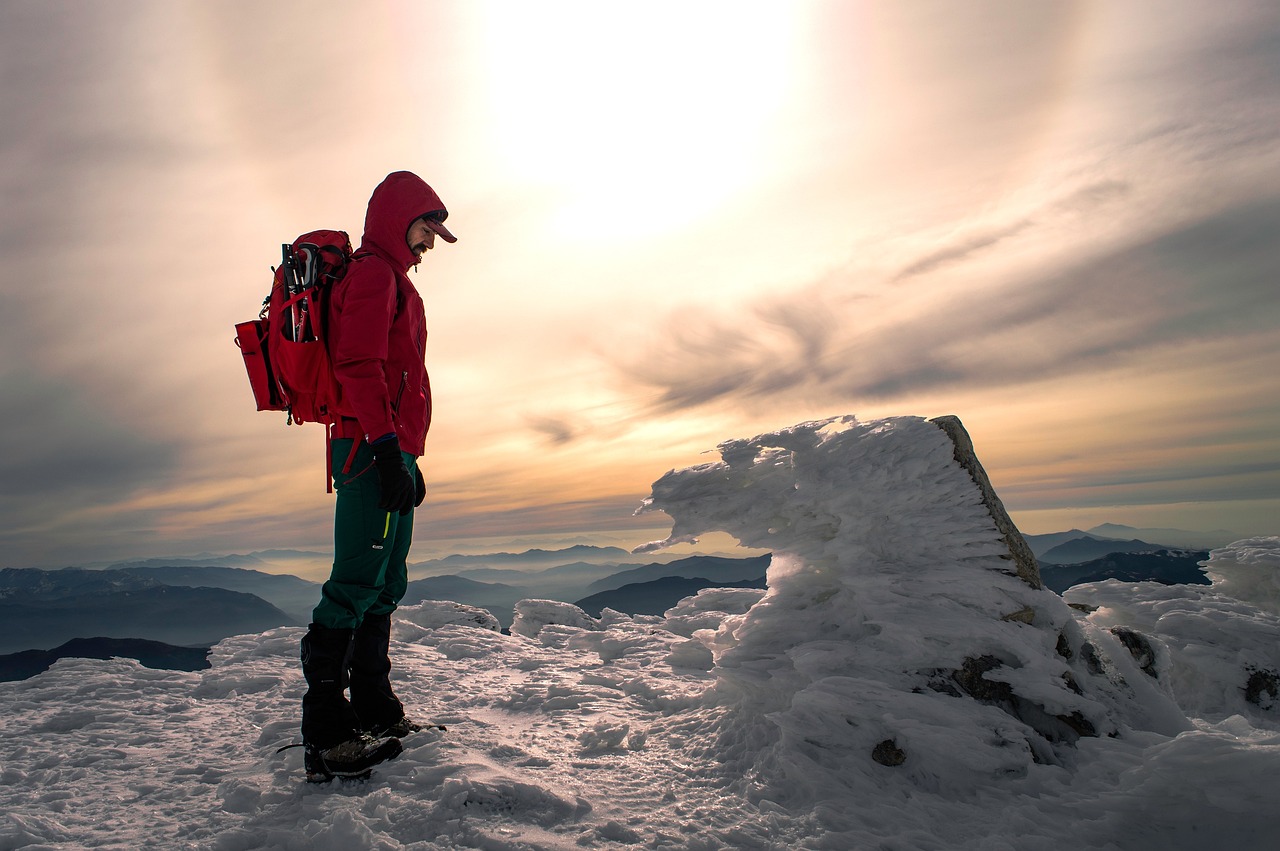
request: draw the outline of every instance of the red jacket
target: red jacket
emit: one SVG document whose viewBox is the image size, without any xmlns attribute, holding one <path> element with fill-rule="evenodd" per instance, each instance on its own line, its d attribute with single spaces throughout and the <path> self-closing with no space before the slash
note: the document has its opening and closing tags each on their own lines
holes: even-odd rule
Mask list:
<svg viewBox="0 0 1280 851">
<path fill-rule="evenodd" d="M 424 360 L 427 334 L 423 301 L 406 273 L 417 260 L 406 241 L 407 230 L 418 217 L 446 210 L 436 193 L 417 176 L 404 171 L 392 173 L 374 190 L 368 206 L 362 243 L 344 278 L 335 287 L 330 303 L 328 338 L 334 371 L 344 392 L 340 413 L 349 418 L 335 425 L 334 436 L 374 440 L 394 430 L 404 451 L 421 457 L 432 411 L 430 386 Z"/>
</svg>

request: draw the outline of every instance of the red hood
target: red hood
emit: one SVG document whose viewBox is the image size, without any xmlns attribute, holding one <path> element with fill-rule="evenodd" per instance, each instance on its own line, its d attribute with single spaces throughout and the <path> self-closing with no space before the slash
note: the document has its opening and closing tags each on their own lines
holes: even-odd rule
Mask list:
<svg viewBox="0 0 1280 851">
<path fill-rule="evenodd" d="M 408 228 L 418 218 L 429 213 L 435 213 L 438 220 L 443 221 L 448 212 L 434 190 L 420 178 L 411 172 L 399 171 L 390 174 L 375 188 L 368 205 L 361 249 L 376 249 L 405 272 L 418 260 L 405 241 Z"/>
</svg>

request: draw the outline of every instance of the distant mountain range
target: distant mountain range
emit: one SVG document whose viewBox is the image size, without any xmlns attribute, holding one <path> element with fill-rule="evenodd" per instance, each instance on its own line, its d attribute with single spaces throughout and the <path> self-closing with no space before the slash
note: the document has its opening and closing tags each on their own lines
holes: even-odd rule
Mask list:
<svg viewBox="0 0 1280 851">
<path fill-rule="evenodd" d="M 1214 530 L 1203 532 L 1169 528 L 1134 527 L 1107 523 L 1090 528 L 1087 532 L 1100 537 L 1123 539 L 1140 538 L 1146 540 L 1160 541 L 1182 549 L 1208 550 L 1223 546 L 1247 536 L 1228 530 Z"/>
<path fill-rule="evenodd" d="M 0 653 L 54 647 L 79 638 L 142 639 L 178 646 L 208 646 L 232 634 L 261 632 L 282 625 L 305 625 L 320 594 L 320 584 L 285 573 L 264 571 L 289 563 L 309 568 L 329 558 L 321 552 L 270 550 L 247 554 L 115 562 L 102 569 L 3 569 L 0 573 Z M 741 558 L 719 555 L 676 557 L 642 563 L 625 563 L 630 554 L 621 548 L 578 545 L 564 549 L 454 556 L 413 564 L 404 606 L 428 599 L 450 600 L 489 609 L 505 627 L 512 623 L 514 603 L 528 597 L 574 602 L 594 613 L 605 607 L 633 614 L 658 614 L 705 587 L 762 587 L 771 555 Z M 1170 529 L 1143 529 L 1107 524 L 1089 529 L 1025 536 L 1040 560 L 1045 583 L 1056 590 L 1103 578 L 1199 583 L 1207 582 L 1197 563 L 1207 557 L 1206 550 L 1241 537 L 1225 531 L 1199 533 Z M 1197 540 L 1209 542 L 1193 548 L 1176 544 Z"/>
<path fill-rule="evenodd" d="M 210 566 L 156 565 L 144 565 L 115 568 L 113 572 L 150 580 L 171 586 L 219 588 L 257 596 L 283 611 L 294 621 L 304 624 L 310 621 L 311 612 L 320 598 L 320 583 L 307 581 L 289 574 L 279 574 L 244 568 Z"/>
<path fill-rule="evenodd" d="M 105 567 L 111 570 L 121 570 L 138 568 L 173 567 L 208 567 L 213 566 L 235 568 L 253 568 L 267 564 L 264 559 L 255 554 L 233 554 L 223 556 L 205 555 L 187 558 L 154 558 L 111 563 Z"/>
<path fill-rule="evenodd" d="M 767 555 L 737 559 L 719 556 L 691 556 L 664 563 L 634 564 L 598 564 L 575 562 L 537 570 L 484 567 L 462 568 L 456 573 L 411 581 L 403 604 L 408 605 L 426 599 L 444 599 L 485 608 L 494 614 L 504 628 L 509 627 L 514 617 L 514 604 L 522 599 L 535 598 L 571 601 L 582 598 L 590 601 L 592 596 L 629 586 L 637 586 L 624 594 L 607 598 L 606 605 L 619 611 L 643 613 L 669 598 L 678 583 L 669 583 L 661 589 L 645 587 L 651 581 L 669 578 L 687 583 L 692 580 L 702 584 L 686 586 L 691 590 L 674 598 L 658 612 L 664 611 L 680 599 L 705 587 L 737 587 L 737 582 L 761 580 L 772 557 Z M 637 595 L 637 602 L 622 602 L 629 595 Z"/>
<path fill-rule="evenodd" d="M 1209 557 L 1209 551 L 1163 550 L 1152 552 L 1130 553 L 1119 552 L 1078 564 L 1056 565 L 1041 565 L 1041 576 L 1045 586 L 1060 594 L 1072 586 L 1111 579 L 1129 582 L 1153 581 L 1168 585 L 1179 584 L 1196 584 L 1207 585 L 1212 583 L 1199 565 Z"/>
<path fill-rule="evenodd" d="M 1050 549 L 1039 557 L 1039 562 L 1051 564 L 1074 564 L 1099 558 L 1114 553 L 1129 553 L 1152 552 L 1171 548 L 1170 545 L 1152 543 L 1136 539 L 1125 541 L 1087 537 L 1082 537 L 1067 541 Z"/>
<path fill-rule="evenodd" d="M 647 582 L 665 577 L 694 578 L 708 580 L 723 587 L 733 587 L 732 583 L 756 579 L 765 575 L 772 558 L 771 554 L 744 558 L 730 558 L 718 556 L 692 556 L 665 563 L 658 563 L 632 567 L 619 565 L 623 569 L 607 577 L 591 583 L 588 590 L 594 593 L 620 588 L 625 585 Z"/>
<path fill-rule="evenodd" d="M 208 661 L 209 647 L 181 647 L 143 639 L 94 637 L 73 639 L 51 650 L 28 650 L 0 656 L 0 682 L 23 680 L 41 673 L 63 658 L 109 659 L 115 657 L 135 659 L 145 667 L 170 670 L 194 671 L 212 667 Z"/>
<path fill-rule="evenodd" d="M 630 615 L 661 615 L 685 598 L 696 594 L 705 588 L 722 587 L 763 589 L 767 587 L 764 575 L 754 579 L 730 582 L 714 581 L 703 578 L 690 578 L 669 576 L 604 591 L 579 600 L 574 604 L 590 615 L 597 618 L 605 607 Z"/>
<path fill-rule="evenodd" d="M 450 574 L 481 582 L 498 582 L 523 587 L 538 587 L 542 596 L 573 595 L 573 589 L 584 589 L 593 581 L 613 574 L 629 566 L 612 563 L 598 564 L 586 562 L 574 562 L 569 564 L 533 570 L 512 568 L 476 567 L 464 567 Z"/>
<path fill-rule="evenodd" d="M 183 646 L 209 646 L 230 635 L 259 632 L 297 622 L 278 608 L 252 594 L 210 587 L 195 588 L 172 586 L 125 571 L 2 569 L 0 573 L 0 652 L 54 647 L 79 637 L 143 638 Z"/>
<path fill-rule="evenodd" d="M 1115 552 L 1153 551 L 1161 549 L 1180 549 L 1205 550 L 1223 546 L 1245 536 L 1225 530 L 1205 532 L 1159 528 L 1139 528 L 1115 524 L 1102 524 L 1086 531 L 1077 529 L 1047 534 L 1024 536 L 1039 561 L 1061 564 L 1090 560 Z"/>
<path fill-rule="evenodd" d="M 572 562 L 580 562 L 596 564 L 615 562 L 629 556 L 628 551 L 615 547 L 604 547 L 585 545 L 577 545 L 557 550 L 532 549 L 519 553 L 508 553 L 504 552 L 478 555 L 452 555 L 442 558 L 409 564 L 410 575 L 425 575 L 455 573 L 462 569 L 497 566 L 508 567 L 560 566 Z"/>
</svg>

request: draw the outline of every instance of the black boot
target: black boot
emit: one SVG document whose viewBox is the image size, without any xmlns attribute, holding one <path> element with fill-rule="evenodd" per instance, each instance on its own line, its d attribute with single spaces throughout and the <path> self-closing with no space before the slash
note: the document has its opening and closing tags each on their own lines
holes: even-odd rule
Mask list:
<svg viewBox="0 0 1280 851">
<path fill-rule="evenodd" d="M 305 745 L 305 768 L 307 781 L 316 783 L 329 781 L 335 777 L 364 779 L 371 775 L 373 767 L 398 756 L 404 750 L 398 738 L 376 738 L 362 734 L 324 750 L 312 744 Z"/>
<path fill-rule="evenodd" d="M 312 623 L 301 643 L 301 662 L 308 689 L 303 698 L 302 717 L 302 736 L 305 743 L 316 748 L 328 749 L 354 738 L 360 730 L 355 712 L 344 694 L 353 643 L 353 631 L 349 629 L 333 629 Z"/>
<path fill-rule="evenodd" d="M 367 615 L 354 633 L 350 666 L 351 703 L 362 730 L 381 736 L 404 719 L 404 708 L 392 689 L 389 679 L 391 664 L 389 657 L 391 614 Z"/>
</svg>

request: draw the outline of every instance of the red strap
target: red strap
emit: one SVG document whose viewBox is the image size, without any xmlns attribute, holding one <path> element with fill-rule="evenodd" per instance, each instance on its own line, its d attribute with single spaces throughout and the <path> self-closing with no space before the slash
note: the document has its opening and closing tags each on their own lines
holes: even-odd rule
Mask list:
<svg viewBox="0 0 1280 851">
<path fill-rule="evenodd" d="M 349 475 L 358 451 L 361 441 L 360 439 L 355 439 L 350 452 L 342 469 L 343 475 Z"/>
<path fill-rule="evenodd" d="M 333 476 L 332 453 L 333 432 L 334 424 L 326 424 L 326 461 L 327 493 L 333 493 Z M 341 470 L 343 474 L 349 476 L 352 467 L 362 441 L 354 438 L 351 450 Z"/>
</svg>

